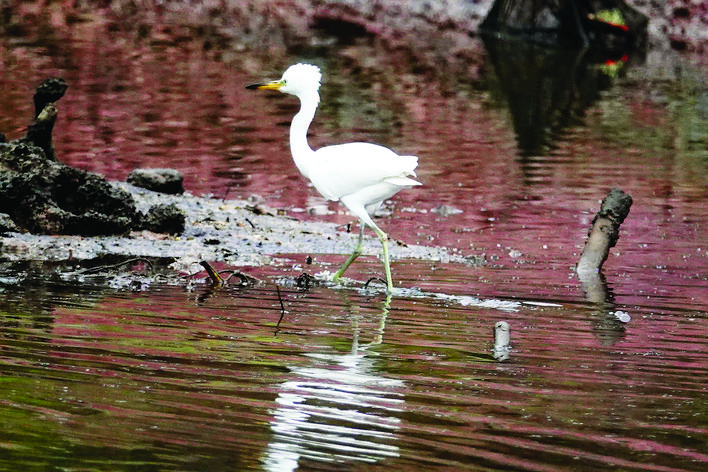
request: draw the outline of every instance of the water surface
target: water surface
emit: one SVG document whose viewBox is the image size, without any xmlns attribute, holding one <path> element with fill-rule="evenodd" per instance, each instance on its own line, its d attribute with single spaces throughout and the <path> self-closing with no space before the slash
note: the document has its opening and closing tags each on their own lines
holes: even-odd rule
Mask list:
<svg viewBox="0 0 708 472">
<path fill-rule="evenodd" d="M 706 338 L 695 334 L 706 329 L 706 312 L 639 305 L 612 307 L 630 311 L 633 320 L 626 324 L 573 291 L 553 303 L 395 296 L 388 307 L 382 295 L 317 287 L 306 292 L 284 286 L 279 293 L 272 284 L 250 289 L 229 288 L 211 292 L 203 285 L 153 286 L 147 293 L 83 288 L 57 281 L 39 286 L 35 279 L 5 295 L 0 330 L 3 348 L 1 413 L 3 454 L 0 466 L 6 470 L 212 470 L 309 470 L 313 469 L 388 470 L 520 470 L 701 470 L 706 463 Z M 491 357 L 493 324 L 501 319 L 511 323 L 513 348 L 508 360 L 500 364 Z M 430 272 L 428 265 L 415 262 L 415 270 Z"/>
<path fill-rule="evenodd" d="M 0 128 L 10 139 L 21 136 L 32 112 L 32 90 L 45 76 L 63 76 L 71 87 L 61 102 L 54 137 L 59 160 L 121 180 L 135 167 L 174 167 L 184 172 L 188 191 L 223 198 L 258 197 L 290 217 L 335 221 L 343 232 L 353 217 L 306 186 L 290 160 L 286 128 L 298 105 L 292 97 L 246 91 L 245 84 L 278 76 L 289 63 L 306 59 L 323 67 L 322 104 L 310 133 L 312 146 L 357 140 L 371 140 L 420 157 L 418 176 L 425 186 L 402 192 L 389 202 L 379 224 L 401 244 L 442 245 L 470 258 L 470 264 L 407 260 L 393 262 L 394 281 L 400 289 L 388 302 L 381 293 L 326 287 L 297 290 L 292 280 L 303 271 L 331 270 L 351 247 L 305 264 L 307 254 L 282 254 L 278 267 L 238 268 L 263 280 L 257 287 L 210 290 L 196 277 L 166 284 L 142 269 L 141 283 L 124 286 L 114 280 L 68 276 L 74 269 L 37 263 L 0 266 L 0 470 L 703 470 L 708 462 L 707 410 L 708 248 L 706 237 L 708 184 L 707 87 L 701 70 L 678 60 L 666 75 L 651 64 L 629 66 L 617 75 L 577 53 L 573 62 L 533 51 L 520 52 L 527 61 L 504 62 L 479 45 L 480 63 L 467 77 L 440 77 L 384 54 L 376 41 L 282 52 L 269 59 L 252 50 L 237 55 L 205 50 L 201 38 L 159 39 L 96 21 L 57 28 L 48 19 L 2 37 Z M 633 196 L 634 204 L 600 280 L 581 283 L 572 271 L 599 201 L 616 185 Z M 508 361 L 494 361 L 492 327 L 500 320 L 511 324 L 512 348 Z M 358 281 L 380 274 L 381 264 L 375 257 L 362 257 L 347 274 Z M 49 48 L 47 35 L 66 47 Z"/>
</svg>

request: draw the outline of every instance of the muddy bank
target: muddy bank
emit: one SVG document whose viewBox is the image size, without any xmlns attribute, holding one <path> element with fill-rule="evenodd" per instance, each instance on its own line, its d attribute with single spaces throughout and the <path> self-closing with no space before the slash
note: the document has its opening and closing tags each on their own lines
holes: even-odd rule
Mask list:
<svg viewBox="0 0 708 472">
<path fill-rule="evenodd" d="M 153 169 L 148 172 L 132 172 L 127 182 L 109 182 L 101 175 L 59 163 L 52 141 L 52 130 L 60 108 L 58 102 L 67 90 L 67 83 L 60 79 L 49 79 L 40 84 L 35 95 L 35 118 L 24 137 L 0 144 L 0 262 L 33 261 L 69 262 L 104 260 L 110 258 L 142 257 L 173 260 L 173 269 L 196 272 L 200 261 L 222 262 L 236 266 L 258 266 L 275 263 L 275 256 L 280 253 L 317 254 L 347 254 L 355 244 L 355 235 L 332 224 L 304 222 L 278 215 L 275 211 L 247 201 L 212 199 L 183 194 L 182 175 L 170 169 Z M 438 261 L 465 260 L 462 256 L 452 256 L 443 248 L 400 245 L 393 247 L 392 256 Z M 366 243 L 365 253 L 378 254 L 381 249 L 379 242 L 374 238 Z M 61 86 L 58 93 L 45 94 L 45 99 L 37 98 L 52 84 Z M 162 193 L 145 189 L 147 181 L 155 183 Z"/>
<path fill-rule="evenodd" d="M 170 194 L 152 191 L 123 182 L 109 182 L 100 175 L 71 167 L 46 158 L 41 149 L 22 139 L 9 143 L 0 143 L 0 262 L 32 261 L 75 262 L 114 258 L 143 257 L 174 260 L 173 269 L 196 272 L 200 261 L 224 262 L 236 266 L 260 266 L 274 263 L 278 253 L 319 254 L 347 254 L 355 245 L 355 231 L 349 232 L 333 224 L 304 222 L 277 214 L 276 210 L 265 208 L 253 202 L 238 200 L 221 200 L 178 193 Z M 415 258 L 435 261 L 466 260 L 443 248 L 400 245 L 394 244 L 391 253 L 394 258 Z M 376 237 L 366 242 L 365 254 L 377 254 L 382 250 Z"/>
<path fill-rule="evenodd" d="M 296 253 L 306 255 L 329 254 L 343 254 L 342 261 L 356 244 L 357 232 L 356 227 L 350 231 L 330 223 L 306 222 L 275 214 L 275 210 L 265 208 L 244 200 L 220 200 L 190 195 L 167 195 L 138 188 L 124 182 L 111 182 L 117 191 L 125 192 L 132 196 L 138 210 L 144 211 L 157 205 L 175 205 L 186 217 L 185 231 L 179 235 L 159 234 L 145 231 L 133 232 L 127 235 L 95 237 L 34 235 L 27 233 L 5 233 L 0 238 L 0 259 L 7 262 L 30 260 L 44 260 L 53 262 L 91 260 L 110 256 L 168 258 L 174 259 L 173 269 L 192 273 L 203 270 L 198 261 L 222 262 L 234 266 L 255 266 L 279 264 L 278 254 Z M 446 262 L 468 262 L 474 260 L 447 248 L 400 244 L 389 245 L 392 259 L 409 258 Z M 379 241 L 371 235 L 364 241 L 364 255 L 378 255 L 382 249 Z"/>
</svg>

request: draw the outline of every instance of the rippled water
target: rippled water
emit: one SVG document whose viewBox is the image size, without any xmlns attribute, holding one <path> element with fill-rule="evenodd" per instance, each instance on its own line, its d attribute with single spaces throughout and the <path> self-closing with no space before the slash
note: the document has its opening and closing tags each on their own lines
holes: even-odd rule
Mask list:
<svg viewBox="0 0 708 472">
<path fill-rule="evenodd" d="M 466 297 L 448 299 L 420 292 L 393 297 L 389 305 L 381 295 L 325 288 L 301 291 L 285 286 L 278 291 L 272 283 L 249 289 L 228 288 L 213 292 L 201 284 L 153 287 L 147 292 L 115 291 L 28 279 L 21 290 L 5 288 L 0 320 L 2 347 L 0 468 L 7 470 L 274 470 L 428 470 L 435 467 L 444 470 L 701 470 L 708 460 L 705 399 L 707 375 L 706 313 L 683 308 L 657 309 L 652 302 L 604 307 L 585 301 L 580 291 L 549 285 L 548 290 L 565 290 L 567 300 L 543 303 Z M 493 324 L 502 319 L 511 324 L 512 352 L 503 364 L 491 358 Z M 614 313 L 622 309 L 632 314 L 630 323 L 619 322 Z M 419 272 L 430 272 L 428 263 L 411 263 Z"/>
<path fill-rule="evenodd" d="M 277 267 L 239 269 L 264 281 L 255 287 L 210 289 L 197 277 L 173 284 L 143 271 L 139 284 L 121 285 L 120 280 L 69 276 L 74 268 L 0 263 L 0 470 L 642 470 L 704 470 L 708 461 L 708 242 L 706 238 L 708 185 L 707 92 L 704 73 L 678 62 L 665 77 L 640 65 L 610 81 L 600 67 L 579 59 L 580 69 L 564 70 L 569 61 L 540 55 L 527 62 L 502 63 L 488 55 L 467 80 L 449 77 L 443 82 L 404 63 L 382 59 L 375 42 L 288 54 L 272 63 L 250 52 L 230 59 L 202 50 L 198 38 L 153 42 L 104 23 L 86 22 L 65 29 L 27 23 L 24 35 L 5 34 L 1 66 L 0 130 L 12 138 L 20 136 L 30 117 L 32 88 L 48 75 L 63 75 L 70 85 L 54 133 L 59 160 L 121 180 L 136 166 L 171 166 L 184 171 L 191 192 L 243 198 L 256 194 L 291 217 L 349 223 L 351 217 L 304 185 L 289 157 L 286 126 L 297 107 L 292 98 L 246 91 L 248 82 L 278 76 L 285 65 L 304 58 L 322 65 L 325 72 L 321 107 L 311 131 L 313 146 L 366 138 L 421 157 L 418 175 L 425 186 L 397 194 L 379 221 L 401 243 L 443 245 L 471 258 L 469 264 L 404 260 L 392 263 L 397 290 L 389 301 L 381 293 L 326 287 L 297 290 L 292 281 L 304 269 L 313 274 L 342 262 L 343 255 L 319 256 L 307 267 L 304 254 L 283 254 Z M 604 271 L 606 280 L 580 282 L 572 271 L 598 203 L 613 185 L 633 195 L 634 204 Z M 493 326 L 508 321 L 512 335 L 508 361 L 493 358 Z M 364 281 L 381 270 L 375 257 L 362 257 L 347 274 Z M 46 45 L 48 31 L 68 45 L 58 50 Z M 541 97 L 521 107 L 519 97 Z M 533 64 L 543 67 L 523 75 Z"/>
</svg>

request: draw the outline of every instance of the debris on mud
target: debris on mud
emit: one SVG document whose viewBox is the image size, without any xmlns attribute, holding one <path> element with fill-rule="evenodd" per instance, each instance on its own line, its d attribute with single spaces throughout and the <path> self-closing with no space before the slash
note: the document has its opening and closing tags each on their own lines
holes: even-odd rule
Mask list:
<svg viewBox="0 0 708 472">
<path fill-rule="evenodd" d="M 279 254 L 348 254 L 356 243 L 357 232 L 348 233 L 334 223 L 301 221 L 269 211 L 255 210 L 250 202 L 243 200 L 223 200 L 186 194 L 172 195 L 141 189 L 124 182 L 110 182 L 116 192 L 125 192 L 135 204 L 137 213 L 147 213 L 150 208 L 175 208 L 185 216 L 184 231 L 170 235 L 136 230 L 125 234 L 87 237 L 74 235 L 44 235 L 24 233 L 10 233 L 0 236 L 0 261 L 42 260 L 55 262 L 68 261 L 78 262 L 115 256 L 128 257 L 170 258 L 174 269 L 193 273 L 203 270 L 199 261 L 221 262 L 231 266 L 250 266 L 279 265 Z M 443 262 L 467 263 L 462 255 L 443 248 L 413 245 L 391 245 L 390 254 L 393 259 L 409 258 Z M 374 236 L 364 239 L 364 255 L 379 255 L 381 245 Z"/>
<path fill-rule="evenodd" d="M 138 187 L 159 192 L 171 194 L 180 194 L 184 193 L 184 189 L 183 185 L 184 177 L 180 172 L 174 169 L 155 168 L 149 169 L 135 169 L 127 176 L 127 182 Z"/>
</svg>

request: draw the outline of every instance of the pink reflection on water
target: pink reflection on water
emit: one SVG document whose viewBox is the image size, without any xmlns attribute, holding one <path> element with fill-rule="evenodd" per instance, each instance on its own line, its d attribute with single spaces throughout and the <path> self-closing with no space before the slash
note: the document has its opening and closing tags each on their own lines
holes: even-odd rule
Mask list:
<svg viewBox="0 0 708 472">
<path fill-rule="evenodd" d="M 393 88 L 385 75 L 363 78 L 336 60 L 326 69 L 321 106 L 310 132 L 313 147 L 364 139 L 387 145 L 401 153 L 420 155 L 418 174 L 425 186 L 400 192 L 389 205 L 392 215 L 383 217 L 380 224 L 394 238 L 404 243 L 446 246 L 467 254 L 485 253 L 497 266 L 554 265 L 570 269 L 575 263 L 594 212 L 610 187 L 620 186 L 636 201 L 606 268 L 618 274 L 636 296 L 655 295 L 668 285 L 674 298 L 704 309 L 708 303 L 700 288 L 706 286 L 707 251 L 702 229 L 707 223 L 703 203 L 708 196 L 705 171 L 671 147 L 613 138 L 614 115 L 600 106 L 587 110 L 587 126 L 570 129 L 545 156 L 520 158 L 507 110 L 495 104 L 487 93 L 467 90 L 464 94 L 443 94 L 440 87 L 412 74 L 403 76 L 404 87 Z M 192 40 L 164 44 L 142 41 L 93 21 L 72 28 L 65 48 L 52 56 L 38 46 L 8 48 L 1 79 L 5 92 L 0 98 L 0 127 L 11 139 L 20 136 L 31 114 L 31 89 L 46 76 L 63 75 L 71 87 L 59 104 L 60 115 L 55 130 L 55 145 L 61 161 L 122 181 L 136 167 L 173 167 L 185 173 L 185 187 L 193 193 L 235 198 L 261 195 L 267 204 L 298 218 L 317 218 L 343 225 L 355 220 L 337 204 L 323 201 L 293 166 L 287 143 L 288 125 L 298 106 L 295 99 L 277 94 L 254 94 L 243 86 L 278 73 L 255 59 L 223 62 Z M 632 89 L 611 103 L 630 114 L 636 130 L 664 129 L 663 140 L 671 140 L 673 123 L 669 110 Z M 543 271 L 555 286 L 569 285 L 567 270 Z M 444 204 L 463 212 L 445 217 L 433 211 Z M 554 295 L 536 282 L 533 295 L 541 298 Z M 315 208 L 328 214 L 316 217 L 300 210 Z"/>
</svg>

